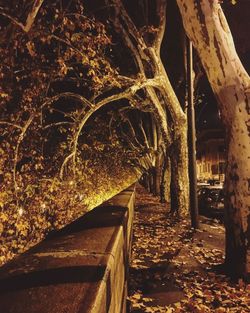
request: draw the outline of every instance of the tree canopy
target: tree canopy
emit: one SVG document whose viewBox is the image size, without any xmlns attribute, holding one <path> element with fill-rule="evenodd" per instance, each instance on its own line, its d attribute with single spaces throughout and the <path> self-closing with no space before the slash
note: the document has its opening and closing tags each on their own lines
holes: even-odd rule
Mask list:
<svg viewBox="0 0 250 313">
<path fill-rule="evenodd" d="M 134 181 L 145 171 L 149 171 L 155 179 L 154 183 L 156 191 L 170 183 L 172 207 L 179 217 L 189 211 L 189 198 L 185 88 L 185 75 L 169 79 L 166 69 L 176 61 L 164 57 L 167 4 L 174 2 L 158 1 L 142 1 L 134 2 L 117 0 L 73 1 L 55 0 L 11 1 L 2 0 L 0 8 L 0 60 L 0 141 L 1 145 L 0 176 L 1 185 L 0 196 L 1 217 L 0 230 L 3 240 L 4 261 L 17 251 L 24 249 L 29 239 L 35 237 L 41 239 L 48 230 L 61 227 L 115 192 L 118 180 L 120 188 Z M 247 255 L 249 248 L 249 202 L 249 169 L 245 170 L 249 148 L 249 78 L 237 56 L 229 28 L 219 2 L 177 0 L 185 30 L 196 48 L 213 90 L 217 98 L 227 132 L 228 151 L 227 184 L 227 260 L 231 267 L 235 263 L 233 255 L 237 250 L 240 256 L 236 262 L 241 264 L 239 276 L 247 272 Z M 96 186 L 102 190 L 96 198 Z M 171 81 L 182 87 L 182 91 L 176 86 L 172 86 Z M 177 47 L 185 53 L 184 44 Z M 185 61 L 178 69 L 185 70 Z"/>
</svg>

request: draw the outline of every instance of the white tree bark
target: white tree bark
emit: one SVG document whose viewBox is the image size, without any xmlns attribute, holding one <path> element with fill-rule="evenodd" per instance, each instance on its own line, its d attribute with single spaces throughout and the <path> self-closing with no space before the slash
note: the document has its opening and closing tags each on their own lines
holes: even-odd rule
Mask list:
<svg viewBox="0 0 250 313">
<path fill-rule="evenodd" d="M 180 215 L 189 210 L 189 196 L 188 171 L 187 138 L 186 134 L 187 130 L 186 117 L 172 87 L 162 62 L 160 54 L 161 44 L 165 29 L 166 15 L 166 0 L 160 0 L 156 2 L 158 23 L 156 32 L 152 43 L 148 44 L 137 28 L 133 21 L 129 15 L 121 0 L 112 0 L 115 11 L 115 15 L 113 19 L 115 28 L 123 38 L 133 57 L 138 67 L 138 75 L 145 80 L 149 80 L 149 74 L 156 83 L 154 86 L 145 86 L 145 92 L 157 119 L 158 124 L 162 133 L 162 137 L 167 149 L 172 141 L 177 148 L 176 151 L 176 176 L 175 185 L 177 190 L 178 206 L 178 211 Z M 173 121 L 173 130 L 170 137 L 167 122 L 167 118 L 166 109 L 169 112 Z M 150 67 L 151 73 L 147 74 Z"/>
<path fill-rule="evenodd" d="M 235 276 L 243 276 L 250 272 L 250 137 L 250 122 L 249 118 L 250 108 L 250 79 L 241 62 L 236 52 L 232 36 L 223 12 L 221 8 L 218 0 L 177 0 L 178 5 L 182 16 L 185 29 L 194 46 L 197 50 L 207 75 L 212 88 L 217 97 L 222 118 L 226 128 L 228 157 L 226 175 L 226 263 L 231 270 L 235 271 Z"/>
</svg>

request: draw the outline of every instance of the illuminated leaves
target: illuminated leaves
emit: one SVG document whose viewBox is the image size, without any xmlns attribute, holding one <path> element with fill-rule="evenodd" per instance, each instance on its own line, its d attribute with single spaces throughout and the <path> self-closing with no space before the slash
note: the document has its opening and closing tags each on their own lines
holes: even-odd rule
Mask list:
<svg viewBox="0 0 250 313">
<path fill-rule="evenodd" d="M 28 235 L 29 225 L 28 221 L 21 220 L 17 222 L 16 225 L 16 229 L 18 233 L 18 235 L 25 237 Z"/>
<path fill-rule="evenodd" d="M 5 262 L 16 253 L 41 240 L 51 229 L 60 228 L 80 215 L 90 205 L 88 200 L 95 187 L 101 194 L 105 188 L 101 185 L 109 186 L 108 173 L 116 174 L 103 165 L 100 155 L 106 148 L 110 151 L 109 160 L 121 167 L 121 162 L 118 157 L 123 148 L 114 152 L 119 143 L 106 145 L 94 137 L 88 150 L 78 147 L 75 163 L 75 171 L 72 170 L 72 158 L 65 166 L 64 177 L 65 181 L 61 181 L 59 175 L 60 169 L 66 157 L 71 153 L 79 124 L 85 113 L 83 103 L 65 98 L 53 102 L 54 97 L 63 92 L 70 92 L 80 96 L 90 98 L 108 88 L 119 87 L 117 70 L 110 62 L 109 53 L 112 41 L 103 24 L 86 13 L 80 0 L 74 0 L 64 6 L 57 2 L 47 2 L 41 7 L 28 35 L 19 27 L 13 27 L 11 19 L 1 20 L 0 31 L 1 36 L 0 45 L 0 142 L 0 227 L 1 237 L 0 248 L 1 262 Z M 23 15 L 22 6 L 7 3 L 1 9 L 14 17 Z M 124 175 L 131 176 L 130 168 Z M 95 182 L 98 175 L 99 181 Z"/>
<path fill-rule="evenodd" d="M 1 233 L 0 240 L 0 264 L 4 263 L 43 239 L 50 230 L 59 229 L 82 215 L 90 208 L 94 207 L 121 190 L 136 179 L 135 172 L 122 160 L 121 155 L 126 153 L 126 149 L 121 143 L 120 138 L 115 131 L 110 134 L 109 128 L 105 127 L 108 123 L 109 116 L 107 113 L 107 120 L 102 116 L 97 118 L 80 137 L 79 148 L 76 160 L 76 168 L 75 177 L 69 171 L 63 181 L 57 176 L 45 177 L 46 162 L 37 156 L 37 150 L 32 150 L 32 156 L 28 158 L 23 155 L 18 164 L 18 173 L 17 178 L 19 197 L 19 204 L 18 208 L 13 197 L 15 193 L 13 189 L 13 177 L 10 172 L 4 176 L 4 183 L 1 187 L 2 206 L 0 212 Z M 66 127 L 60 126 L 60 136 L 65 136 Z M 35 173 L 41 175 L 41 180 L 36 179 Z M 64 146 L 61 151 L 68 148 L 63 140 Z M 73 119 L 77 119 L 79 114 L 75 114 Z M 33 135 L 31 144 L 36 140 Z M 20 151 L 25 152 L 26 146 Z M 6 170 L 3 163 L 2 170 Z"/>
</svg>

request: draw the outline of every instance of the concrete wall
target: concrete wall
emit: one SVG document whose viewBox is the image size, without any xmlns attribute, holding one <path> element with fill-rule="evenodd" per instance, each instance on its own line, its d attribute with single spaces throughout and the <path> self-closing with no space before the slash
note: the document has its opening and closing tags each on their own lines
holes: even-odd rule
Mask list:
<svg viewBox="0 0 250 313">
<path fill-rule="evenodd" d="M 126 313 L 127 280 L 131 245 L 134 202 L 134 187 L 132 186 L 107 202 L 88 213 L 73 223 L 48 238 L 24 254 L 4 266 L 0 270 L 0 313 L 6 313 L 94 313 Z"/>
</svg>

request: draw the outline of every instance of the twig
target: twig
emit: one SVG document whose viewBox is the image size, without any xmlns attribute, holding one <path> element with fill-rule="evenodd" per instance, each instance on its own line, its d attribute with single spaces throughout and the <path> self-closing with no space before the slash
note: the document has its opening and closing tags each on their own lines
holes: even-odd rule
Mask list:
<svg viewBox="0 0 250 313">
<path fill-rule="evenodd" d="M 81 55 L 82 57 L 85 56 L 84 53 L 83 53 L 78 49 L 72 45 L 70 41 L 64 39 L 57 36 L 53 34 L 49 36 L 51 37 L 51 38 L 63 43 L 70 47 L 70 48 Z"/>
<path fill-rule="evenodd" d="M 26 24 L 25 25 L 14 18 L 8 14 L 4 12 L 0 12 L 1 15 L 6 17 L 11 20 L 14 24 L 20 27 L 23 31 L 27 33 L 31 28 L 39 11 L 39 10 L 42 5 L 44 1 L 45 0 L 35 0 L 31 11 L 28 15 L 26 20 Z"/>
<path fill-rule="evenodd" d="M 21 126 L 10 122 L 4 121 L 0 121 L 0 125 L 6 125 L 11 126 L 15 128 L 17 128 L 21 130 L 23 129 Z"/>
<path fill-rule="evenodd" d="M 44 130 L 50 128 L 59 126 L 69 124 L 73 124 L 73 122 L 59 122 L 55 123 L 49 124 L 43 127 Z"/>
</svg>

